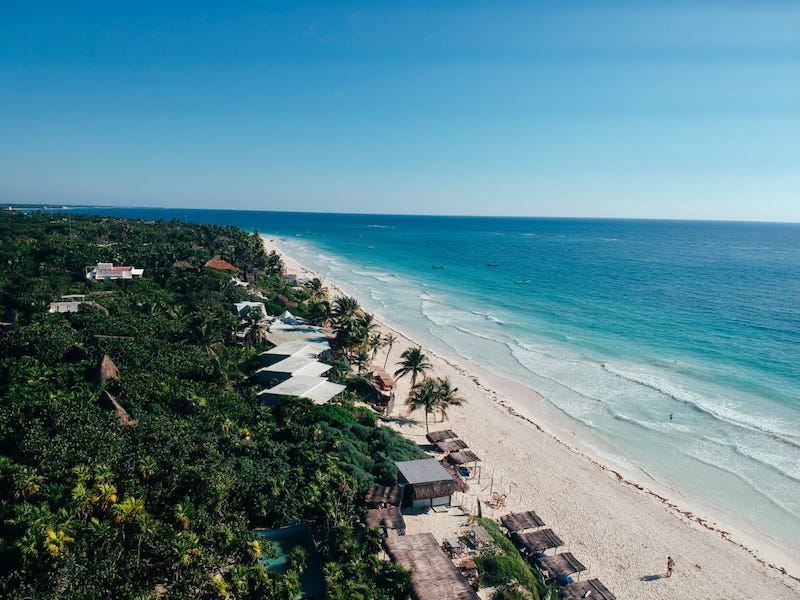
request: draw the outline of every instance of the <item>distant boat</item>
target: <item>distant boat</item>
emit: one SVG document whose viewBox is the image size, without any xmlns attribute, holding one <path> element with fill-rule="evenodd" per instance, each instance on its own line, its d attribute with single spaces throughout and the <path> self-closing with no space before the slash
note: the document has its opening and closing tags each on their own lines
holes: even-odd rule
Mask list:
<svg viewBox="0 0 800 600">
<path fill-rule="evenodd" d="M 486 264 L 487 267 L 498 267 L 499 265 L 499 263 L 490 263 L 492 262 Z"/>
<path fill-rule="evenodd" d="M 514 284 L 530 284 L 532 280 L 528 279 L 517 279 L 519 280 L 514 280 Z"/>
<path fill-rule="evenodd" d="M 434 269 L 446 269 L 446 265 L 432 265 L 431 268 Z"/>
<path fill-rule="evenodd" d="M 367 245 L 366 248 L 369 249 L 374 249 L 374 245 Z"/>
</svg>

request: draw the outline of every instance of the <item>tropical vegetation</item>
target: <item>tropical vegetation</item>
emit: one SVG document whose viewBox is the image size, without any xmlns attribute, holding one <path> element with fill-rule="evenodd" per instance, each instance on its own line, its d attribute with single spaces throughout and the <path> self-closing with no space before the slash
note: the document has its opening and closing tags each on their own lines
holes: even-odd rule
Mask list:
<svg viewBox="0 0 800 600">
<path fill-rule="evenodd" d="M 286 400 L 269 409 L 256 400 L 257 383 L 252 374 L 258 352 L 269 348 L 258 311 L 237 316 L 232 303 L 260 298 L 270 315 L 285 311 L 333 324 L 339 356 L 334 359 L 336 376 L 348 384 L 357 379 L 348 362 L 369 353 L 375 323 L 351 298 L 328 301 L 320 286 L 293 287 L 283 276 L 280 256 L 265 253 L 259 236 L 233 227 L 4 211 L 0 213 L 0 454 L 0 596 L 7 598 L 297 598 L 305 559 L 302 552 L 292 553 L 289 572 L 281 576 L 264 565 L 275 549 L 252 533 L 255 528 L 274 528 L 300 522 L 310 524 L 319 549 L 327 596 L 335 598 L 407 598 L 410 575 L 398 566 L 379 560 L 380 538 L 359 524 L 366 487 L 396 482 L 395 460 L 422 458 L 420 450 L 388 428 L 376 426 L 376 415 L 361 403 L 318 406 L 303 400 Z M 144 267 L 144 277 L 105 283 L 85 279 L 85 268 L 100 261 Z M 69 294 L 79 305 L 77 312 L 48 313 L 49 304 Z M 105 355 L 116 365 L 116 375 L 98 378 L 98 366 Z M 240 269 L 236 273 L 203 266 L 215 256 Z M 359 400 L 358 385 L 350 386 L 349 400 Z"/>
</svg>

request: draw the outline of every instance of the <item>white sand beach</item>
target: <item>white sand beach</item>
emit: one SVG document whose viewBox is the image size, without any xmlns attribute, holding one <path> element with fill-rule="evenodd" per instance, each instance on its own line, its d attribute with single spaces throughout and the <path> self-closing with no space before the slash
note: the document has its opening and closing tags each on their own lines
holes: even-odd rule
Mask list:
<svg viewBox="0 0 800 600">
<path fill-rule="evenodd" d="M 451 407 L 446 423 L 431 423 L 431 430 L 453 429 L 482 460 L 480 483 L 470 479 L 470 493 L 455 499 L 474 512 L 477 498 L 488 502 L 492 491 L 506 494 L 506 508 L 494 511 L 482 503 L 483 515 L 497 517 L 508 512 L 533 510 L 566 542 L 563 550 L 572 552 L 589 570 L 581 578 L 597 577 L 620 599 L 671 599 L 680 598 L 747 600 L 756 598 L 793 599 L 800 597 L 800 581 L 790 560 L 778 552 L 750 551 L 741 537 L 721 533 L 705 519 L 635 483 L 557 438 L 542 415 L 521 412 L 521 397 L 535 405 L 535 391 L 476 368 L 424 350 L 434 367 L 431 375 L 449 378 L 466 402 L 463 407 Z M 404 403 L 410 384 L 406 377 L 398 382 L 396 407 L 388 424 L 416 443 L 426 444 L 424 414 L 409 415 Z M 393 371 L 402 351 L 417 343 L 384 324 L 383 328 L 401 338 L 392 348 L 387 370 Z M 282 252 L 280 252 L 289 272 L 312 273 Z M 673 577 L 665 578 L 667 555 L 673 556 L 676 565 Z M 430 529 L 439 540 L 456 532 L 437 530 L 446 519 Z M 268 236 L 263 236 L 267 250 L 277 249 Z M 374 362 L 382 366 L 386 357 L 382 350 Z M 416 517 L 409 529 L 424 527 Z M 325 284 L 335 291 L 335 282 L 325 280 Z M 779 567 L 786 567 L 791 574 L 783 573 Z"/>
</svg>

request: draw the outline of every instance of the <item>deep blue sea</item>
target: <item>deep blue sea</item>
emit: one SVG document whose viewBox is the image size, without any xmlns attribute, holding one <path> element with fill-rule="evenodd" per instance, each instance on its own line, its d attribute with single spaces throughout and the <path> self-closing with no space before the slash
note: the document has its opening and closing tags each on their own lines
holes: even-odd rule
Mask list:
<svg viewBox="0 0 800 600">
<path fill-rule="evenodd" d="M 762 223 L 351 215 L 169 209 L 103 209 L 75 209 L 76 211 L 148 219 L 173 219 L 238 226 L 275 237 L 286 253 L 356 296 L 364 307 L 433 350 L 466 363 L 472 362 L 538 391 L 573 428 L 585 434 L 586 446 L 604 462 L 653 480 L 670 491 L 678 503 L 686 497 L 745 521 L 778 542 L 798 550 L 800 535 L 800 225 Z"/>
</svg>

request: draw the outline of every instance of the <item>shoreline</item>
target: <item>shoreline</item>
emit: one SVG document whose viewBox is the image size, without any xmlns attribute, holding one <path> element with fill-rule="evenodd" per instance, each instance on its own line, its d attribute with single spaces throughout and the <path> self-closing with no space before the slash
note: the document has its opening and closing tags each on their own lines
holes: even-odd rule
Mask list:
<svg viewBox="0 0 800 600">
<path fill-rule="evenodd" d="M 507 511 L 535 510 L 566 542 L 566 550 L 574 552 L 589 568 L 588 577 L 598 577 L 621 598 L 648 598 L 701 597 L 750 598 L 769 594 L 776 598 L 796 598 L 800 592 L 800 580 L 778 565 L 782 556 L 778 548 L 771 552 L 753 550 L 747 535 L 733 535 L 706 517 L 671 500 L 669 494 L 637 482 L 635 477 L 605 463 L 585 449 L 567 442 L 569 430 L 561 431 L 517 399 L 521 395 L 544 406 L 547 401 L 530 388 L 479 367 L 424 349 L 434 365 L 431 375 L 448 376 L 467 401 L 462 408 L 452 407 L 446 427 L 454 429 L 483 460 L 481 469 L 490 473 L 492 489 L 507 491 Z M 401 378 L 397 386 L 397 404 L 388 424 L 414 441 L 424 443 L 424 422 L 404 418 L 407 412 L 402 402 L 408 391 L 408 382 Z M 405 333 L 380 321 L 381 329 L 400 337 L 387 360 L 394 364 L 405 347 L 420 345 Z M 288 270 L 318 276 L 279 249 L 271 236 L 261 234 L 266 247 L 279 252 Z M 679 567 L 668 583 L 661 576 L 666 555 L 675 556 Z M 334 281 L 324 281 L 332 293 L 346 294 Z M 374 362 L 382 366 L 387 353 L 381 349 Z M 432 430 L 442 427 L 432 423 Z"/>
</svg>

